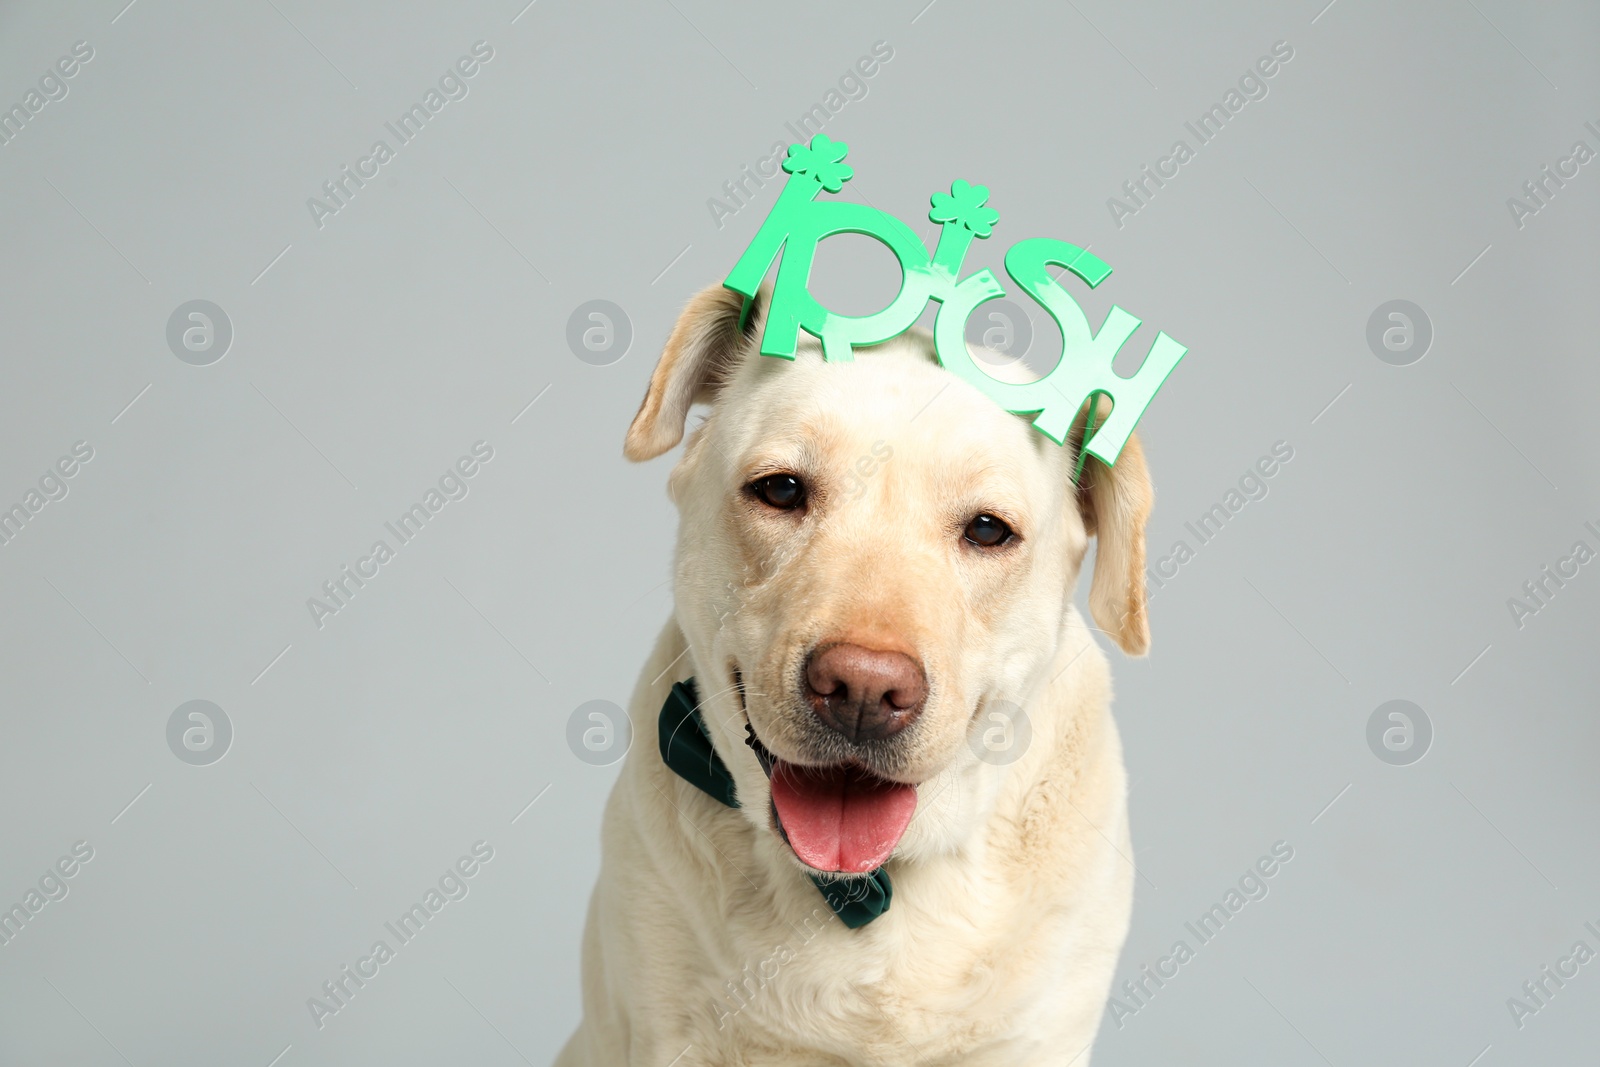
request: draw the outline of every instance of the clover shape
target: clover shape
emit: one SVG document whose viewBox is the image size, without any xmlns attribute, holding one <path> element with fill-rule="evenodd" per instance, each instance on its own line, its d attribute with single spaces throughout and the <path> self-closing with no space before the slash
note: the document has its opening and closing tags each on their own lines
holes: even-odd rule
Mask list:
<svg viewBox="0 0 1600 1067">
<path fill-rule="evenodd" d="M 781 167 L 789 174 L 808 176 L 830 192 L 837 193 L 853 175 L 853 169 L 842 162 L 848 151 L 848 146 L 841 142 L 834 142 L 819 132 L 808 145 L 791 145 Z"/>
<path fill-rule="evenodd" d="M 990 192 L 985 186 L 973 185 L 958 179 L 953 182 L 949 194 L 934 192 L 931 197 L 930 221 L 941 224 L 950 223 L 959 224 L 980 238 L 990 237 L 993 224 L 998 221 L 999 214 L 997 210 L 985 206 Z"/>
</svg>

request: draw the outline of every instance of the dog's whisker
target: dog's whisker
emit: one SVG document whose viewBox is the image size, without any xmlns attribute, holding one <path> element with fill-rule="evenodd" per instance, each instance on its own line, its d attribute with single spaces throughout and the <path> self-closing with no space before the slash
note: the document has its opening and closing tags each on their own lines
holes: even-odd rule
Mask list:
<svg viewBox="0 0 1600 1067">
<path fill-rule="evenodd" d="M 741 683 L 736 682 L 720 690 L 704 695 L 695 706 L 693 710 L 697 713 L 718 697 L 743 688 Z M 718 758 L 714 748 L 708 753 L 707 764 L 707 772 L 713 772 Z M 675 739 L 678 731 L 690 720 L 691 716 L 685 716 L 674 728 L 669 740 Z M 732 721 L 732 715 L 721 724 L 725 727 Z"/>
<path fill-rule="evenodd" d="M 766 700 L 770 699 L 767 693 L 757 690 L 751 689 L 747 686 L 742 688 L 744 695 L 748 697 L 752 696 L 761 700 Z M 724 721 L 724 725 L 736 718 L 746 713 L 744 707 L 737 707 L 733 711 Z"/>
<path fill-rule="evenodd" d="M 740 687 L 738 683 L 734 683 L 720 690 L 703 695 L 700 700 L 695 706 L 694 710 L 699 711 L 716 698 L 739 689 Z"/>
<path fill-rule="evenodd" d="M 730 686 L 729 688 L 709 695 L 704 698 L 692 709 L 697 712 L 710 700 L 727 692 L 734 688 Z M 691 716 L 685 716 L 674 729 L 671 735 L 669 735 L 669 741 L 676 739 L 677 732 L 690 720 Z"/>
</svg>

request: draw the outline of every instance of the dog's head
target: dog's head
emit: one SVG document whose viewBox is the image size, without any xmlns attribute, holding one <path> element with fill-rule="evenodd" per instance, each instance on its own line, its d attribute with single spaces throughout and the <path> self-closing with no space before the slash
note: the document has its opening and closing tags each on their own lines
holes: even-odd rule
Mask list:
<svg viewBox="0 0 1600 1067">
<path fill-rule="evenodd" d="M 765 292 L 740 328 L 742 297 L 716 286 L 695 296 L 673 330 L 625 443 L 629 459 L 649 460 L 678 444 L 692 403 L 711 405 L 669 481 L 680 515 L 675 612 L 689 644 L 711 740 L 735 777 L 744 813 L 784 839 L 801 862 L 814 870 L 859 873 L 879 867 L 896 847 L 905 858 L 960 847 L 987 775 L 968 737 L 985 728 L 984 710 L 1042 691 L 1074 610 L 1072 595 L 1090 535 L 1099 539 L 1090 603 L 1098 625 L 1130 655 L 1145 652 L 1144 525 L 1153 500 L 1139 442 L 1130 438 L 1114 469 L 1090 461 L 1079 487 L 1072 482 L 1076 445 L 1059 446 L 936 363 L 929 335 L 916 329 L 845 362 L 826 363 L 805 337 L 794 362 L 758 355 Z"/>
</svg>

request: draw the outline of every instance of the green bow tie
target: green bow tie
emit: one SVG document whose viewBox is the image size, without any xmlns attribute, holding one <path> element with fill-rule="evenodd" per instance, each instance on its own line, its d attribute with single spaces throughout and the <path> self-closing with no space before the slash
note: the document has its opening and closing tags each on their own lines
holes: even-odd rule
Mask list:
<svg viewBox="0 0 1600 1067">
<path fill-rule="evenodd" d="M 674 684 L 661 710 L 658 725 L 660 751 L 665 764 L 680 777 L 728 807 L 739 807 L 733 777 L 714 749 L 700 712 L 696 687 L 693 678 Z M 852 929 L 863 927 L 888 910 L 892 896 L 892 886 L 887 872 L 880 868 L 862 877 L 827 880 L 813 874 L 812 880 L 830 907 L 846 926 Z"/>
</svg>

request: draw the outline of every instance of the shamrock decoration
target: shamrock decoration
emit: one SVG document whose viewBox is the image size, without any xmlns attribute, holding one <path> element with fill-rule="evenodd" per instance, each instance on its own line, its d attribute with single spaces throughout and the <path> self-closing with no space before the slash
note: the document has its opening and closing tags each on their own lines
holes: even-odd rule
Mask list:
<svg viewBox="0 0 1600 1067">
<path fill-rule="evenodd" d="M 993 224 L 999 219 L 999 211 L 985 206 L 989 195 L 987 187 L 979 185 L 975 186 L 957 178 L 952 184 L 950 194 L 936 192 L 931 195 L 930 220 L 936 223 L 957 223 L 982 239 L 990 236 Z"/>
<path fill-rule="evenodd" d="M 787 173 L 808 176 L 829 192 L 837 193 L 853 174 L 852 168 L 842 162 L 849 150 L 846 144 L 830 141 L 825 135 L 817 134 L 809 146 L 798 144 L 791 145 L 782 166 Z"/>
</svg>

